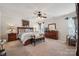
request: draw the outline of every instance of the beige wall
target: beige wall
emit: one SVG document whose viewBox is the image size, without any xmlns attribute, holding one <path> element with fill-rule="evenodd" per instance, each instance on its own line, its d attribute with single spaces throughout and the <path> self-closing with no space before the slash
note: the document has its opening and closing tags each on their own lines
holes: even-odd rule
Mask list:
<svg viewBox="0 0 79 59">
<path fill-rule="evenodd" d="M 8 34 L 8 24 L 14 24 L 15 25 L 15 27 L 21 26 L 21 21 L 22 19 L 25 19 L 30 21 L 30 26 L 33 26 L 33 25 L 38 25 L 36 24 L 36 20 L 35 19 L 32 19 L 31 20 L 26 18 L 25 16 L 23 17 L 23 15 L 18 13 L 19 13 L 13 12 L 9 10 L 9 11 L 7 10 L 7 11 L 4 11 L 5 10 L 1 11 L 2 14 L 2 16 L 1 16 L 1 22 L 2 23 L 0 27 L 2 28 L 2 31 L 1 30 L 3 37 L 7 38 L 7 34 Z M 50 23 L 56 23 L 57 30 L 59 31 L 59 39 L 65 40 L 66 36 L 68 34 L 68 30 L 67 30 L 67 20 L 65 20 L 65 17 L 67 17 L 67 16 L 74 16 L 75 15 L 75 13 L 68 14 L 63 16 L 59 16 L 59 17 L 53 17 L 48 19 L 48 18 L 45 20 L 45 27 L 47 27 L 49 23 L 50 24 Z M 25 18 L 24 18 L 25 17 Z"/>
<path fill-rule="evenodd" d="M 59 39 L 65 40 L 66 38 L 67 33 L 68 35 L 68 28 L 67 30 L 68 25 L 67 24 L 67 20 L 64 20 L 66 19 L 62 16 L 60 17 L 59 17 L 53 20 L 55 21 L 52 22 L 56 23 L 56 27 L 59 33 Z"/>
<path fill-rule="evenodd" d="M 33 19 L 30 19 L 33 21 L 31 21 L 24 16 L 23 18 L 23 15 L 13 11 L 9 10 L 10 11 L 6 10 L 8 11 L 2 10 L 1 13 L 2 13 L 1 20 L 1 24 L 2 22 L 1 27 L 2 31 L 1 29 L 2 37 L 4 38 L 8 38 L 7 34 L 8 36 L 8 30 L 9 24 L 14 25 L 17 29 L 17 27 L 22 26 L 22 19 L 29 20 L 30 22 L 30 26 L 33 26 L 35 24 L 36 25 Z"/>
<path fill-rule="evenodd" d="M 47 27 L 49 25 L 47 24 L 56 23 L 56 30 L 60 31 L 59 32 L 59 39 L 61 39 L 63 41 L 67 40 L 66 39 L 66 35 L 68 35 L 68 29 L 67 20 L 64 19 L 67 17 L 71 17 L 76 16 L 75 12 L 65 15 L 57 17 L 55 17 L 51 18 L 46 21 L 45 22 L 45 27 Z"/>
<path fill-rule="evenodd" d="M 1 27 L 2 25 L 1 29 L 2 27 L 2 36 L 6 38 L 7 38 L 8 30 L 9 24 L 14 25 L 16 27 L 21 26 L 21 22 L 22 18 L 19 14 L 12 12 L 6 13 L 8 12 L 2 12 L 2 21 L 1 21 L 2 23 Z"/>
</svg>

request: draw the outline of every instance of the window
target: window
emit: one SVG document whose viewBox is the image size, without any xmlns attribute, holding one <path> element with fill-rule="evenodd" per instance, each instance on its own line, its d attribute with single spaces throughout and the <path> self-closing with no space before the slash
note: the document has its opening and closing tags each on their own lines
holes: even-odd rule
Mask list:
<svg viewBox="0 0 79 59">
<path fill-rule="evenodd" d="M 70 17 L 69 19 L 68 17 L 68 30 L 69 36 L 75 36 L 76 32 L 75 34 L 75 23 L 74 18 Z"/>
</svg>

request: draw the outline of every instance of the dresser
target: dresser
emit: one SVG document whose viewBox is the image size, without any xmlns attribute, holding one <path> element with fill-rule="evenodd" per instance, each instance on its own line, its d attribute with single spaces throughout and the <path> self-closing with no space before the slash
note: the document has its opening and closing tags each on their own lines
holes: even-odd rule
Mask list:
<svg viewBox="0 0 79 59">
<path fill-rule="evenodd" d="M 53 39 L 58 40 L 58 31 L 47 31 L 46 33 L 45 31 L 45 36 L 46 38 L 50 38 Z"/>
<path fill-rule="evenodd" d="M 8 41 L 13 41 L 17 39 L 16 33 L 8 33 Z"/>
</svg>

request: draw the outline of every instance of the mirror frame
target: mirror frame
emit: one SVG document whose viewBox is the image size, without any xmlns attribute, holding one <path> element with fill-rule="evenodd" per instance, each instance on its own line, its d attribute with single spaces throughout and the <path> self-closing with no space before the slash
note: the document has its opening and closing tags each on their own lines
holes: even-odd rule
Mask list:
<svg viewBox="0 0 79 59">
<path fill-rule="evenodd" d="M 50 23 L 52 24 L 48 24 L 48 30 L 51 30 L 49 29 L 50 25 L 54 26 L 55 31 L 56 29 L 56 23 Z M 53 30 L 52 28 L 51 32 Z"/>
</svg>

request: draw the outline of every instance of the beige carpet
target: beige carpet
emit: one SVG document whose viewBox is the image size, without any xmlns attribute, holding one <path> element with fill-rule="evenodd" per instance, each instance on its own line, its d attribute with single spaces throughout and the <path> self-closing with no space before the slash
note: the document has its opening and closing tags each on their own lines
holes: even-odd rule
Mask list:
<svg viewBox="0 0 79 59">
<path fill-rule="evenodd" d="M 7 54 L 7 56 L 75 56 L 76 52 L 76 47 L 70 46 L 69 46 L 63 41 L 59 40 L 47 39 L 46 37 L 45 42 L 40 42 L 37 44 L 35 45 L 37 46 L 34 46 L 30 44 L 26 46 L 23 46 L 19 40 L 14 41 L 10 42 L 9 42 L 6 44 L 4 46 L 6 50 Z"/>
</svg>

